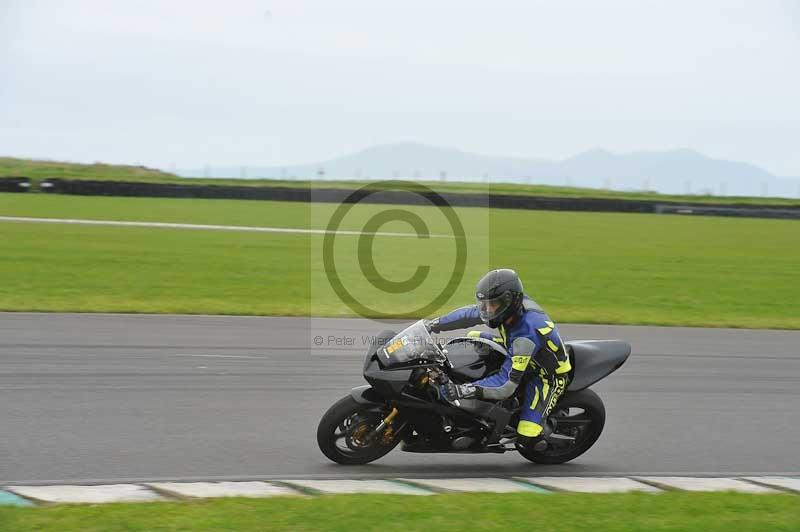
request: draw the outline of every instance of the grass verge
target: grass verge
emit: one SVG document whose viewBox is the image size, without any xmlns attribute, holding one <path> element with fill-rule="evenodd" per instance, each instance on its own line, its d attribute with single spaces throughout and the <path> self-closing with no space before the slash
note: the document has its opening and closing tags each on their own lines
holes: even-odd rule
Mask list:
<svg viewBox="0 0 800 532">
<path fill-rule="evenodd" d="M 468 236 L 464 277 L 451 297 L 428 315 L 472 302 L 474 282 L 490 267 L 512 266 L 521 272 L 527 291 L 544 306 L 555 320 L 565 322 L 715 326 L 800 329 L 800 225 L 795 221 L 601 213 L 576 213 L 455 208 Z M 303 234 L 268 234 L 124 227 L 99 227 L 0 222 L 0 310 L 28 311 L 129 312 L 342 316 L 356 315 L 332 290 L 321 257 L 322 237 Z M 5 215 L 312 228 L 325 228 L 337 205 L 246 201 L 84 197 L 0 194 L 0 214 Z M 395 281 L 406 280 L 420 263 L 431 266 L 430 274 L 418 288 L 392 294 L 375 288 L 357 257 L 363 243 L 357 236 L 337 237 L 335 258 L 339 277 L 362 301 L 381 312 L 410 313 L 446 285 L 453 265 L 454 239 L 377 238 L 371 246 L 379 274 Z M 361 229 L 368 218 L 386 209 L 378 205 L 358 205 L 343 219 L 343 229 Z M 434 207 L 403 207 L 425 221 L 433 233 L 450 231 L 446 220 Z M 380 229 L 409 232 L 409 225 L 392 221 Z"/>
<path fill-rule="evenodd" d="M 176 503 L 81 505 L 63 505 L 40 508 L 0 508 L 0 529 L 18 532 L 35 531 L 157 531 L 180 530 L 211 531 L 231 530 L 240 531 L 324 530 L 350 532 L 357 530 L 405 531 L 412 530 L 460 531 L 467 530 L 497 531 L 538 529 L 544 527 L 550 532 L 646 531 L 796 531 L 800 526 L 800 505 L 796 496 L 788 494 L 760 495 L 733 493 L 676 493 L 658 494 L 454 494 L 427 496 L 340 495 L 310 498 L 222 499 Z"/>
</svg>

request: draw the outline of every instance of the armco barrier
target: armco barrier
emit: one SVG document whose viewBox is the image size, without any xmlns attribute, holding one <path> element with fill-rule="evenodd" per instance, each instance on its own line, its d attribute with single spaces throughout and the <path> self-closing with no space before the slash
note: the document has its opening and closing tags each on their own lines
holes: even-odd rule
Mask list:
<svg viewBox="0 0 800 532">
<path fill-rule="evenodd" d="M 601 198 L 573 198 L 469 193 L 442 193 L 438 196 L 433 194 L 402 191 L 385 191 L 374 193 L 363 191 L 356 193 L 352 190 L 328 188 L 206 185 L 149 183 L 114 181 L 91 181 L 50 178 L 42 182 L 41 187 L 43 191 L 54 193 L 84 195 L 225 199 L 263 200 L 313 202 L 359 202 L 385 204 L 423 205 L 445 201 L 453 206 L 543 210 L 683 214 L 800 219 L 800 206 L 783 206 L 779 207 L 766 205 L 726 206 L 711 204 L 693 204 Z"/>
<path fill-rule="evenodd" d="M 747 217 L 764 218 L 791 219 L 796 219 L 800 218 L 800 213 L 797 208 L 790 207 L 738 206 L 712 206 L 688 204 L 679 205 L 677 204 L 656 204 L 654 213 L 663 214 L 671 214 L 694 215 Z"/>
<path fill-rule="evenodd" d="M 69 180 L 57 178 L 47 178 L 41 184 L 42 190 L 51 193 L 82 195 L 156 197 L 191 198 L 226 199 L 277 200 L 284 201 L 310 201 L 310 189 L 266 187 L 173 184 L 109 181 Z"/>
<path fill-rule="evenodd" d="M 0 179 L 0 192 L 27 192 L 30 188 L 30 180 L 26 177 L 4 177 Z"/>
</svg>

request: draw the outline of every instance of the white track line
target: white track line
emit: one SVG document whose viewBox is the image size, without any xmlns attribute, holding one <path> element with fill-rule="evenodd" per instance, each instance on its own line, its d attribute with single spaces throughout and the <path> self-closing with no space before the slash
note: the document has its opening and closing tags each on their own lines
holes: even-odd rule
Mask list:
<svg viewBox="0 0 800 532">
<path fill-rule="evenodd" d="M 280 495 L 300 495 L 301 493 L 286 487 L 259 481 L 241 482 L 232 482 L 207 482 L 187 483 L 173 482 L 149 483 L 145 485 L 168 494 L 176 494 L 183 497 L 203 498 L 222 497 L 268 497 Z"/>
<path fill-rule="evenodd" d="M 309 474 L 281 474 L 255 473 L 248 475 L 184 476 L 180 477 L 129 477 L 50 479 L 27 479 L 5 480 L 7 486 L 20 485 L 49 485 L 62 484 L 93 485 L 123 483 L 132 483 L 137 484 L 157 482 L 208 482 L 231 481 L 272 481 L 317 480 L 321 479 L 330 480 L 369 480 L 387 478 L 381 475 L 377 477 L 375 473 L 360 473 L 317 475 Z M 693 478 L 726 478 L 787 477 L 800 478 L 800 471 L 772 472 L 701 472 L 693 473 Z M 621 477 L 625 478 L 687 475 L 686 473 L 664 472 L 622 472 L 605 472 L 598 474 L 589 473 L 579 478 Z M 431 474 L 415 475 L 417 479 L 427 478 L 436 479 L 436 475 Z M 558 478 L 575 478 L 567 475 Z"/>
<path fill-rule="evenodd" d="M 284 482 L 290 486 L 313 490 L 317 492 L 329 494 L 374 493 L 382 493 L 412 495 L 431 495 L 435 493 L 419 487 L 393 482 L 386 480 L 290 480 Z"/>
<path fill-rule="evenodd" d="M 371 232 L 338 230 L 333 232 L 322 229 L 313 229 L 266 227 L 196 224 L 153 222 L 121 221 L 80 219 L 40 218 L 30 217 L 0 216 L 0 221 L 13 222 L 66 224 L 111 226 L 168 228 L 175 229 L 211 230 L 277 233 L 283 233 L 324 235 L 330 233 L 337 235 L 372 236 L 410 237 L 421 238 L 415 233 L 387 232 Z M 430 238 L 453 238 L 453 235 L 439 234 L 430 234 Z"/>
<path fill-rule="evenodd" d="M 796 492 L 800 493 L 800 478 L 794 478 L 779 476 L 769 476 L 759 477 L 744 477 L 744 480 L 754 482 L 758 484 L 771 486 Z"/>
<path fill-rule="evenodd" d="M 411 482 L 411 483 L 436 490 L 459 492 L 480 492 L 501 493 L 542 491 L 546 491 L 534 486 L 525 484 L 512 480 L 501 478 L 456 478 L 436 479 L 414 478 L 402 478 L 398 480 Z"/>
<path fill-rule="evenodd" d="M 642 476 L 633 479 L 658 486 L 686 491 L 734 491 L 752 493 L 775 493 L 773 489 L 732 478 L 715 478 L 676 477 Z"/>
<path fill-rule="evenodd" d="M 736 491 L 752 493 L 779 493 L 785 490 L 797 491 L 800 478 L 757 476 L 744 480 L 728 477 L 703 478 L 697 477 L 639 477 L 647 483 L 641 483 L 629 477 L 527 477 L 523 479 L 486 478 L 393 479 L 365 480 L 338 479 L 264 481 L 182 482 L 147 482 L 140 484 L 82 485 L 77 484 L 57 485 L 16 485 L 1 487 L 7 493 L 12 493 L 36 502 L 64 503 L 146 502 L 171 498 L 195 498 L 236 496 L 263 497 L 279 495 L 366 493 L 383 493 L 413 495 L 431 495 L 441 491 L 506 493 L 514 491 L 547 492 L 552 491 L 598 493 L 635 491 L 660 492 L 653 485 L 683 491 Z"/>
<path fill-rule="evenodd" d="M 609 493 L 635 491 L 641 491 L 655 493 L 661 491 L 657 488 L 625 477 L 519 477 L 524 481 L 549 489 L 554 489 L 559 491 L 591 493 Z"/>
<path fill-rule="evenodd" d="M 76 485 L 32 486 L 15 486 L 6 488 L 7 490 L 22 496 L 41 501 L 59 503 L 98 503 L 121 502 L 145 502 L 163 500 L 160 495 L 145 487 L 131 484 L 116 484 L 114 485 L 84 486 Z"/>
</svg>

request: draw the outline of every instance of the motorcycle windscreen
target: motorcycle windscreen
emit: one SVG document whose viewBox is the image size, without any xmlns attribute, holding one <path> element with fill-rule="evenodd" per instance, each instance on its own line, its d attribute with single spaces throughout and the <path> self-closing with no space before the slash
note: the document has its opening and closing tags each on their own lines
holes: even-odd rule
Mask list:
<svg viewBox="0 0 800 532">
<path fill-rule="evenodd" d="M 442 357 L 441 353 L 425 327 L 424 322 L 420 320 L 398 334 L 377 351 L 381 364 L 385 367 L 391 367 L 405 364 L 413 360 L 430 361 L 435 361 Z"/>
</svg>

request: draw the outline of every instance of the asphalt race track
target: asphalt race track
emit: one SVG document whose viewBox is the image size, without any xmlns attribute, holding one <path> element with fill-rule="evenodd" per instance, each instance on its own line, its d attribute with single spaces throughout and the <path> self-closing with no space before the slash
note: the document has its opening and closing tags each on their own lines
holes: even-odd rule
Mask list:
<svg viewBox="0 0 800 532">
<path fill-rule="evenodd" d="M 608 415 L 604 434 L 592 450 L 569 465 L 547 466 L 532 465 L 513 452 L 502 455 L 421 455 L 395 451 L 372 465 L 345 468 L 328 462 L 316 447 L 315 433 L 318 420 L 330 404 L 364 381 L 360 374 L 366 337 L 387 326 L 365 320 L 243 317 L 0 313 L 0 479 L 3 483 L 174 479 L 327 478 L 457 476 L 665 474 L 719 475 L 800 473 L 800 332 L 715 329 L 561 325 L 562 334 L 569 339 L 620 338 L 631 342 L 635 351 L 626 365 L 594 388 L 605 401 Z"/>
</svg>

